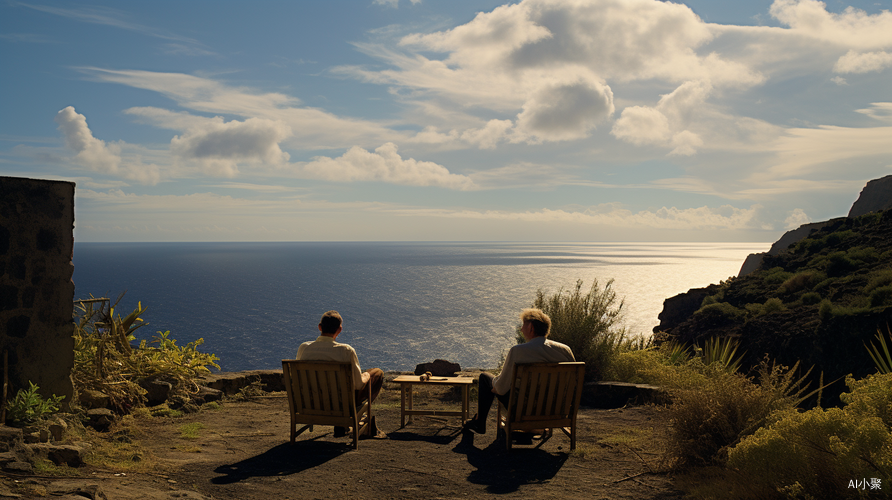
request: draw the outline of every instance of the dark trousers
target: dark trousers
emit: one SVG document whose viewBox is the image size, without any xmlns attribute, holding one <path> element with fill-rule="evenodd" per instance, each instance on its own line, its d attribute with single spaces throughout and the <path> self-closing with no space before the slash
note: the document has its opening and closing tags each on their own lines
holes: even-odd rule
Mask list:
<svg viewBox="0 0 892 500">
<path fill-rule="evenodd" d="M 478 405 L 477 420 L 480 425 L 485 425 L 489 412 L 496 397 L 504 406 L 508 406 L 510 398 L 510 394 L 499 395 L 492 392 L 494 376 L 488 372 L 484 372 L 479 375 L 478 382 Z"/>
<path fill-rule="evenodd" d="M 368 371 L 370 378 L 364 385 L 356 390 L 356 404 L 358 405 L 365 401 L 368 393 L 368 387 L 371 386 L 371 402 L 374 401 L 382 389 L 384 381 L 384 372 L 378 368 L 373 368 Z"/>
</svg>

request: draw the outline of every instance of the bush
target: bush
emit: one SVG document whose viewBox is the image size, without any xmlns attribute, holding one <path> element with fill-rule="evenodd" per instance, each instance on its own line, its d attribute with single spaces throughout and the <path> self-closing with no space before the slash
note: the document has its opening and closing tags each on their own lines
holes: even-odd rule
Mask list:
<svg viewBox="0 0 892 500">
<path fill-rule="evenodd" d="M 724 325 L 730 323 L 738 323 L 743 321 L 746 315 L 746 311 L 736 307 L 727 302 L 720 302 L 706 305 L 695 312 L 695 315 L 699 315 L 707 324 L 718 326 Z"/>
<path fill-rule="evenodd" d="M 877 288 L 872 291 L 869 296 L 870 307 L 882 307 L 888 305 L 892 305 L 892 285 Z"/>
<path fill-rule="evenodd" d="M 593 280 L 591 288 L 586 294 L 582 292 L 583 280 L 578 280 L 573 291 L 560 290 L 549 297 L 540 289 L 531 307 L 541 309 L 551 318 L 552 324 L 550 339 L 568 345 L 572 350 L 577 361 L 586 362 L 586 380 L 602 380 L 606 371 L 621 350 L 626 334 L 625 328 L 621 326 L 624 301 L 618 301 L 610 279 L 601 290 L 597 280 Z M 519 343 L 524 342 L 518 326 L 517 334 Z"/>
<path fill-rule="evenodd" d="M 8 412 L 7 418 L 13 426 L 20 427 L 34 423 L 54 413 L 59 411 L 59 406 L 64 397 L 53 395 L 46 399 L 38 394 L 38 386 L 29 381 L 29 389 L 20 389 L 12 400 L 8 404 L 7 408 Z"/>
<path fill-rule="evenodd" d="M 144 325 L 141 316 L 145 311 L 140 302 L 135 310 L 125 317 L 115 314 L 115 306 L 94 310 L 91 303 L 81 303 L 76 310 L 74 339 L 75 345 L 72 379 L 77 390 L 93 389 L 108 395 L 114 408 L 120 412 L 125 413 L 145 403 L 145 391 L 139 384 L 145 381 L 158 379 L 171 383 L 173 387 L 171 397 L 184 399 L 199 389 L 194 379 L 209 371 L 208 366 L 218 368 L 216 355 L 198 352 L 197 348 L 204 342 L 201 338 L 182 347 L 176 345 L 176 340 L 169 338 L 169 332 L 158 332 L 151 344 L 143 339 L 137 347 L 130 345 L 135 339 L 133 332 Z"/>
<path fill-rule="evenodd" d="M 758 383 L 749 377 L 719 369 L 715 366 L 705 368 L 703 381 L 699 386 L 673 391 L 673 403 L 670 408 L 673 425 L 670 435 L 669 453 L 678 466 L 720 465 L 725 463 L 729 449 L 767 423 L 776 411 L 792 409 L 804 399 L 803 393 L 805 389 L 802 384 L 808 374 L 798 379 L 794 377 L 797 366 L 790 368 L 769 365 L 765 360 L 759 367 Z"/>
<path fill-rule="evenodd" d="M 801 300 L 803 305 L 813 305 L 818 304 L 821 300 L 821 295 L 816 292 L 808 292 L 802 295 Z"/>
<path fill-rule="evenodd" d="M 854 495 L 871 496 L 886 491 L 854 490 L 850 487 L 853 480 L 862 481 L 868 478 L 888 478 L 892 470 L 892 434 L 890 430 L 890 409 L 892 405 L 892 374 L 871 376 L 858 382 L 848 377 L 846 382 L 852 392 L 842 395 L 846 408 L 814 409 L 801 413 L 791 410 L 780 413 L 776 422 L 744 439 L 730 451 L 728 463 L 755 482 L 770 486 L 779 491 L 797 490 L 799 498 L 849 498 Z"/>
</svg>

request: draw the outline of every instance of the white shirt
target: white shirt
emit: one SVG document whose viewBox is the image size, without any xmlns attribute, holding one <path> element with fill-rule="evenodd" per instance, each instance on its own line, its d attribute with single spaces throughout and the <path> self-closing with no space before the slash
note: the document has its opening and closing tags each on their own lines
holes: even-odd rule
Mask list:
<svg viewBox="0 0 892 500">
<path fill-rule="evenodd" d="M 332 337 L 321 335 L 314 341 L 309 341 L 304 343 L 299 346 L 296 356 L 297 360 L 331 361 L 348 363 L 352 363 L 353 382 L 356 389 L 362 387 L 364 383 L 361 370 L 355 350 L 349 345 L 336 342 Z"/>
<path fill-rule="evenodd" d="M 493 381 L 493 389 L 497 394 L 504 395 L 511 389 L 515 376 L 515 364 L 520 363 L 561 362 L 574 362 L 575 358 L 570 348 L 565 344 L 549 340 L 545 337 L 537 336 L 522 344 L 515 345 L 509 350 L 500 374 Z"/>
</svg>

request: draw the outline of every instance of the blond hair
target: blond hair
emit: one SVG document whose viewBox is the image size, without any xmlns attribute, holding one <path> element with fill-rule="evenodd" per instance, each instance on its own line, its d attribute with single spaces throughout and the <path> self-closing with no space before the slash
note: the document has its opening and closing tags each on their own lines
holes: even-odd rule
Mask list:
<svg viewBox="0 0 892 500">
<path fill-rule="evenodd" d="M 549 335 L 551 326 L 551 318 L 540 309 L 533 308 L 523 309 L 520 315 L 521 320 L 524 322 L 530 322 L 533 327 L 533 331 L 535 336 L 547 337 Z"/>
</svg>

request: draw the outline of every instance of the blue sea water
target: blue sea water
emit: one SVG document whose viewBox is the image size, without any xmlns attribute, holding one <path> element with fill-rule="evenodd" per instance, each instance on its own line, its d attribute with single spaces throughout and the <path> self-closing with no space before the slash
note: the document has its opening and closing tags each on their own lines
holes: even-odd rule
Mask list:
<svg viewBox="0 0 892 500">
<path fill-rule="evenodd" d="M 155 332 L 169 330 L 180 346 L 202 337 L 205 341 L 200 350 L 218 355 L 223 371 L 279 368 L 281 359 L 293 357 L 299 344 L 316 338 L 319 318 L 326 310 L 337 309 L 345 319 L 340 340 L 356 347 L 363 368 L 379 367 L 386 370 L 413 370 L 416 364 L 442 357 L 468 368 L 496 367 L 502 353 L 512 345 L 519 311 L 531 304 L 538 288 L 550 293 L 571 288 L 581 278 L 587 291 L 594 278 L 602 284 L 613 278 L 618 296 L 625 299 L 626 325 L 632 335 L 650 335 L 665 298 L 736 275 L 747 254 L 767 250 L 768 244 L 738 243 L 471 243 L 294 242 L 290 243 L 76 243 L 74 250 L 75 298 L 114 297 L 127 291 L 117 310 L 126 315 L 142 301 L 148 325 L 137 331 L 137 337 L 151 339 Z"/>
</svg>

